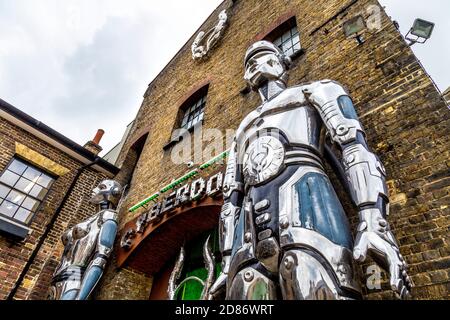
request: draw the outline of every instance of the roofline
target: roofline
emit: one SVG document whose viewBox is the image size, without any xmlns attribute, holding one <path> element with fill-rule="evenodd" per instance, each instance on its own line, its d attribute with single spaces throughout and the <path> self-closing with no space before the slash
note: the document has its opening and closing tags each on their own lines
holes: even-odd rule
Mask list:
<svg viewBox="0 0 450 320">
<path fill-rule="evenodd" d="M 15 107 L 0 98 L 0 116 L 50 144 L 85 164 L 86 164 L 96 161 L 96 165 L 92 167 L 109 175 L 116 175 L 120 169 L 98 156 L 88 150 L 60 133 Z"/>
<path fill-rule="evenodd" d="M 443 93 L 443 95 L 445 95 L 449 93 L 450 93 L 450 87 L 448 87 Z"/>
</svg>

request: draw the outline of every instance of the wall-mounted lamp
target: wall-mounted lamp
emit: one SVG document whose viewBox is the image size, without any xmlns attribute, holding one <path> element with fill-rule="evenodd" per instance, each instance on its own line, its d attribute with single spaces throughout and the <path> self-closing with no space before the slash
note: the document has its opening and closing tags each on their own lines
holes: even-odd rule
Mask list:
<svg viewBox="0 0 450 320">
<path fill-rule="evenodd" d="M 409 40 L 409 45 L 411 46 L 417 43 L 423 44 L 424 43 L 430 38 L 434 29 L 435 24 L 431 22 L 421 19 L 417 18 L 414 22 L 413 26 L 411 28 L 405 37 L 406 40 Z"/>
<path fill-rule="evenodd" d="M 350 19 L 343 23 L 343 27 L 344 33 L 347 38 L 355 38 L 359 44 L 363 44 L 364 40 L 361 34 L 366 28 L 366 24 L 364 19 L 363 16 L 359 15 L 355 17 Z"/>
</svg>

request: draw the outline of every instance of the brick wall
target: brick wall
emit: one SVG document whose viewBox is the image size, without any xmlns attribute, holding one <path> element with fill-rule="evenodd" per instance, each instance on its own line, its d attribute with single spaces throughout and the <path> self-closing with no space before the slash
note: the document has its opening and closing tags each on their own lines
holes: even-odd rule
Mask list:
<svg viewBox="0 0 450 320">
<path fill-rule="evenodd" d="M 363 34 L 366 42 L 360 46 L 355 40 L 345 38 L 341 27 L 344 21 L 360 13 L 368 20 L 370 5 L 379 5 L 376 0 L 320 0 L 316 1 L 298 0 L 247 0 L 243 1 L 225 1 L 200 28 L 206 30 L 216 23 L 218 13 L 226 7 L 230 7 L 229 26 L 218 46 L 205 62 L 192 61 L 190 48 L 194 35 L 149 87 L 133 127 L 121 153 L 119 163 L 124 160 L 131 145 L 149 131 L 149 136 L 134 172 L 128 196 L 123 206 L 122 225 L 142 212 L 127 213 L 125 209 L 148 196 L 187 171 L 186 165 L 174 165 L 170 160 L 170 151 L 164 151 L 163 146 L 170 141 L 172 130 L 176 125 L 178 109 L 188 93 L 206 81 L 210 81 L 204 124 L 204 128 L 235 129 L 243 118 L 260 103 L 257 93 L 242 94 L 241 90 L 246 87 L 243 77 L 243 57 L 247 47 L 276 25 L 276 21 L 290 15 L 295 15 L 305 53 L 294 61 L 290 75 L 289 85 L 327 78 L 337 80 L 346 86 L 353 98 L 371 146 L 381 158 L 387 169 L 389 189 L 392 205 L 389 219 L 394 232 L 400 243 L 400 249 L 410 266 L 410 273 L 415 284 L 413 294 L 416 299 L 446 298 L 449 294 L 450 261 L 449 216 L 450 209 L 449 146 L 449 110 L 428 76 L 387 15 L 381 10 L 381 29 Z M 368 299 L 393 298 L 392 294 L 383 281 L 383 290 L 365 292 Z M 356 224 L 354 211 L 348 203 L 348 197 L 339 192 L 353 224 Z M 102 297 L 127 298 L 120 290 Z M 130 271 L 109 270 L 115 274 L 109 279 L 120 279 L 122 272 Z M 111 286 L 106 282 L 101 291 L 111 290 Z M 361 278 L 365 279 L 365 268 L 361 268 Z"/>
<path fill-rule="evenodd" d="M 27 263 L 38 242 L 44 233 L 47 226 L 61 202 L 74 178 L 77 170 L 83 165 L 78 161 L 2 118 L 0 118 L 0 173 L 5 168 L 15 153 L 15 143 L 18 142 L 39 153 L 69 170 L 69 172 L 56 179 L 40 209 L 36 214 L 30 226 L 32 231 L 27 238 L 22 241 L 18 241 L 5 234 L 0 235 L 0 288 L 0 299 L 6 299 L 15 285 L 20 274 Z M 52 275 L 59 261 L 63 250 L 63 246 L 60 237 L 65 230 L 95 213 L 95 208 L 86 201 L 93 187 L 99 183 L 106 176 L 90 168 L 82 174 L 69 197 L 66 204 L 60 213 L 53 227 L 44 242 L 16 294 L 15 299 L 46 299 Z"/>
</svg>

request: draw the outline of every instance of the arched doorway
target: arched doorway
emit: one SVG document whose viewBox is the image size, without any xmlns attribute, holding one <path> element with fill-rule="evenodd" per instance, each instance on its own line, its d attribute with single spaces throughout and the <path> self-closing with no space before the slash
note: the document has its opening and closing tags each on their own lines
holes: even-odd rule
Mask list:
<svg viewBox="0 0 450 320">
<path fill-rule="evenodd" d="M 185 255 L 182 272 L 180 277 L 177 282 L 179 285 L 184 280 L 194 277 L 203 281 L 206 281 L 208 274 L 203 255 L 203 250 L 205 243 L 209 240 L 209 244 L 215 261 L 214 268 L 214 277 L 217 278 L 221 271 L 220 254 L 219 246 L 218 227 L 203 233 L 188 243 L 184 245 Z M 170 275 L 172 274 L 176 259 L 178 258 L 179 253 L 172 258 L 170 263 L 165 266 L 159 273 L 155 275 L 151 294 L 150 295 L 150 300 L 156 300 L 167 299 L 167 292 Z M 178 289 L 176 299 L 179 300 L 200 300 L 203 288 L 202 284 L 198 281 L 192 279 L 180 285 Z"/>
<path fill-rule="evenodd" d="M 134 235 L 132 246 L 127 250 L 119 249 L 118 260 L 118 267 L 127 267 L 154 277 L 150 298 L 158 300 L 167 299 L 167 290 L 170 275 L 181 247 L 185 246 L 189 256 L 183 276 L 187 274 L 196 274 L 202 277 L 202 263 L 201 248 L 209 235 L 211 235 L 211 246 L 218 262 L 218 239 L 217 230 L 220 212 L 223 203 L 223 199 L 219 196 L 214 198 L 206 197 L 173 211 L 157 224 L 148 226 L 143 233 Z M 195 285 L 189 285 L 183 290 L 182 299 L 194 299 L 198 292 Z M 133 220 L 128 223 L 123 230 L 124 231 L 137 223 Z"/>
</svg>

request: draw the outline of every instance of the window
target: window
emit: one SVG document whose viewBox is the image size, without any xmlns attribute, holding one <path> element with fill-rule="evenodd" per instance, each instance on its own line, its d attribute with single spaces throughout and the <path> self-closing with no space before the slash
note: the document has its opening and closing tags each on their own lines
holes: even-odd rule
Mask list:
<svg viewBox="0 0 450 320">
<path fill-rule="evenodd" d="M 300 38 L 295 17 L 292 17 L 274 30 L 267 36 L 266 35 L 265 39 L 272 42 L 282 50 L 286 55 L 291 57 L 296 55 L 301 51 Z"/>
<path fill-rule="evenodd" d="M 36 212 L 55 179 L 40 170 L 14 157 L 12 161 L 0 176 L 0 215 L 6 217 L 11 220 L 24 224 L 29 224 L 33 216 Z"/>
<path fill-rule="evenodd" d="M 187 130 L 191 128 L 196 124 L 202 121 L 204 116 L 204 110 L 206 102 L 206 94 L 202 95 L 199 99 L 193 100 L 196 101 L 192 104 L 188 104 L 188 105 L 184 112 L 183 118 L 181 124 L 181 128 L 187 129 Z"/>
</svg>

